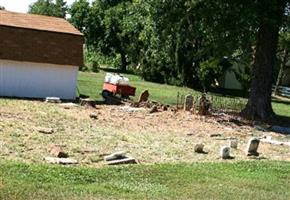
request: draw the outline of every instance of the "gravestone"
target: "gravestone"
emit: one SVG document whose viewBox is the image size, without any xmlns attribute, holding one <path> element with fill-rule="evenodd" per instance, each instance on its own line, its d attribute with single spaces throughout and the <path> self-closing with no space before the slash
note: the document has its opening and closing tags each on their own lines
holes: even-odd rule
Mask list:
<svg viewBox="0 0 290 200">
<path fill-rule="evenodd" d="M 232 148 L 237 149 L 238 145 L 238 141 L 235 139 L 233 139 L 229 141 L 229 146 Z"/>
<path fill-rule="evenodd" d="M 226 146 L 223 146 L 220 151 L 220 155 L 222 159 L 230 159 L 231 158 L 230 153 L 230 147 Z"/>
<path fill-rule="evenodd" d="M 143 102 L 147 102 L 149 98 L 150 94 L 149 94 L 148 90 L 146 90 L 142 92 L 139 97 L 139 102 L 138 100 L 139 103 Z"/>
<path fill-rule="evenodd" d="M 199 104 L 198 113 L 201 115 L 207 115 L 209 114 L 209 110 L 211 106 L 211 103 L 210 102 L 207 98 L 206 93 L 203 93 L 201 97 L 199 99 Z"/>
<path fill-rule="evenodd" d="M 249 156 L 257 156 L 260 154 L 257 151 L 259 146 L 260 140 L 257 138 L 251 138 L 248 142 L 246 150 L 246 154 Z"/>
<path fill-rule="evenodd" d="M 196 144 L 194 148 L 194 151 L 197 153 L 205 153 L 204 150 L 204 144 Z"/>
<path fill-rule="evenodd" d="M 190 111 L 193 107 L 193 96 L 189 94 L 190 95 L 186 95 L 185 97 L 184 106 L 184 110 L 186 111 Z"/>
</svg>

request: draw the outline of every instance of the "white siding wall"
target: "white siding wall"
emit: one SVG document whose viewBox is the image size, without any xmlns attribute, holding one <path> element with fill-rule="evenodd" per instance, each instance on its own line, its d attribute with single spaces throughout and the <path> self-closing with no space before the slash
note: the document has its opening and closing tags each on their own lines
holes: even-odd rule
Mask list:
<svg viewBox="0 0 290 200">
<path fill-rule="evenodd" d="M 20 62 L 13 61 L 7 60 L 0 60 L 0 96 L 19 97 L 41 98 L 50 97 L 59 97 L 62 99 L 75 99 L 76 95 L 76 87 L 77 81 L 78 67 L 47 64 L 38 63 Z"/>
</svg>

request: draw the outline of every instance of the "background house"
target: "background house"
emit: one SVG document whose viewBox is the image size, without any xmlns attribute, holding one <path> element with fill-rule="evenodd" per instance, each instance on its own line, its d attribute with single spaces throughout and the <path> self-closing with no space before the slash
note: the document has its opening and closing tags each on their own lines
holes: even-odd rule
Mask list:
<svg viewBox="0 0 290 200">
<path fill-rule="evenodd" d="M 83 35 L 68 22 L 65 19 L 59 18 L 10 12 L 6 11 L 0 11 L 0 96 L 39 98 L 54 96 L 64 99 L 75 99 L 76 95 L 76 91 L 78 67 L 83 65 L 83 44 L 84 42 Z"/>
</svg>

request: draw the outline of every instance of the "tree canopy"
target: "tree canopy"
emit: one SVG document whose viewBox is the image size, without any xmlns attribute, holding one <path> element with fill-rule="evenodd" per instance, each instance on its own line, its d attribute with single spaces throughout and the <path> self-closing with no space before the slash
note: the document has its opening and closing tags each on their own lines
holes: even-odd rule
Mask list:
<svg viewBox="0 0 290 200">
<path fill-rule="evenodd" d="M 130 69 L 141 75 L 145 79 L 158 82 L 199 88 L 206 90 L 218 82 L 223 73 L 235 63 L 245 66 L 244 70 L 236 70 L 237 78 L 242 81 L 246 91 L 250 88 L 250 95 L 248 104 L 242 113 L 247 117 L 265 119 L 274 116 L 271 104 L 271 90 L 274 79 L 276 62 L 281 56 L 279 49 L 289 49 L 289 0 L 218 0 L 214 1 L 200 0 L 181 0 L 177 1 L 169 0 L 95 0 L 90 4 L 88 0 L 76 0 L 69 9 L 70 20 L 85 36 L 87 50 L 90 56 L 96 56 L 96 60 L 104 64 L 111 64 L 124 71 Z M 63 1 L 39 0 L 31 6 L 29 12 L 64 17 L 67 7 Z"/>
<path fill-rule="evenodd" d="M 50 0 L 37 0 L 37 1 L 29 6 L 29 10 L 28 12 L 33 14 L 37 14 L 51 16 L 65 18 L 67 11 L 68 7 L 65 1 L 63 0 L 54 0 L 56 1 Z"/>
</svg>

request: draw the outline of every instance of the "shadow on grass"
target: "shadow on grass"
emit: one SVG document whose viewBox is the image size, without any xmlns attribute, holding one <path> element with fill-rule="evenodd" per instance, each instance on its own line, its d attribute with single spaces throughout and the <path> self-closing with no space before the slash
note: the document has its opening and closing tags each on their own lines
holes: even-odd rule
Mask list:
<svg viewBox="0 0 290 200">
<path fill-rule="evenodd" d="M 274 118 L 271 122 L 271 125 L 273 125 L 285 127 L 290 127 L 290 117 L 286 116 L 276 115 L 275 120 Z"/>
<path fill-rule="evenodd" d="M 207 91 L 217 96 L 227 97 L 234 98 L 238 97 L 243 98 L 248 98 L 249 95 L 247 91 L 240 90 L 236 89 L 232 89 L 216 88 L 212 88 Z"/>
</svg>

